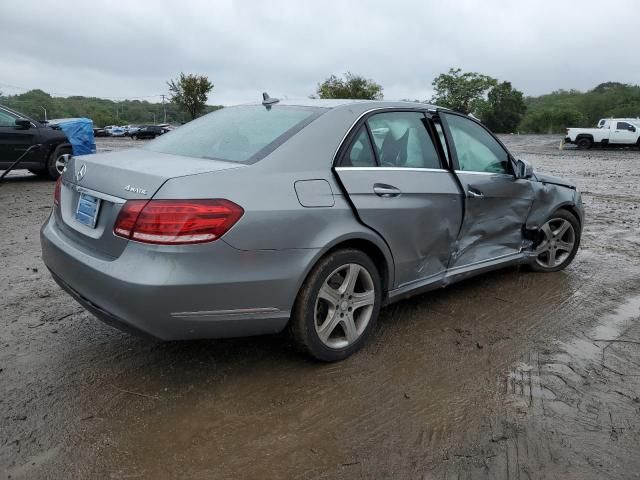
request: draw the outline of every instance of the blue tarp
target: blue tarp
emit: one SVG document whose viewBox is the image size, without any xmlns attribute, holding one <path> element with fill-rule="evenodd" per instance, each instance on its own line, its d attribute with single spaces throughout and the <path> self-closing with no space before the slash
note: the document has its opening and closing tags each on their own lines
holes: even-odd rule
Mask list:
<svg viewBox="0 0 640 480">
<path fill-rule="evenodd" d="M 59 123 L 59 128 L 64 132 L 72 146 L 74 156 L 96 153 L 96 148 L 93 131 L 93 121 L 87 118 L 79 118 Z"/>
</svg>

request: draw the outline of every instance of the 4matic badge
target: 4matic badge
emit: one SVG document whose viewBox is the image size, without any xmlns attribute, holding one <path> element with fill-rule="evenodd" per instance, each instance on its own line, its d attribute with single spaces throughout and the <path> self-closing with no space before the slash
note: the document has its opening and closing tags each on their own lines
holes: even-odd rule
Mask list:
<svg viewBox="0 0 640 480">
<path fill-rule="evenodd" d="M 147 195 L 147 190 L 142 188 L 133 186 L 131 185 L 127 185 L 124 189 L 127 191 L 139 194 L 146 195 Z"/>
</svg>

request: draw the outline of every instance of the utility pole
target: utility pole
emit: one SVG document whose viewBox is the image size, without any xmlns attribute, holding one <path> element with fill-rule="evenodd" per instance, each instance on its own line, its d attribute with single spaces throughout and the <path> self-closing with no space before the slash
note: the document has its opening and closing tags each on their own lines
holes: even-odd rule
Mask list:
<svg viewBox="0 0 640 480">
<path fill-rule="evenodd" d="M 46 108 L 41 106 L 40 109 L 41 107 L 44 111 L 44 121 L 47 122 L 47 112 Z"/>
<path fill-rule="evenodd" d="M 162 103 L 163 109 L 164 119 L 163 123 L 167 123 L 166 109 L 165 106 L 165 94 L 163 94 L 161 95 L 162 99 Z"/>
</svg>

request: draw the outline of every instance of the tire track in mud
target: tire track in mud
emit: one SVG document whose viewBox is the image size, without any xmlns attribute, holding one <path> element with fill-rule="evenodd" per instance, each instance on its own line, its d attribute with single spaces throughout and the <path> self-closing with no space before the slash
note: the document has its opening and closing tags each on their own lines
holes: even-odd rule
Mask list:
<svg viewBox="0 0 640 480">
<path fill-rule="evenodd" d="M 476 438 L 470 442 L 486 446 L 433 472 L 433 477 L 476 478 L 509 479 L 532 478 L 594 479 L 598 478 L 640 478 L 640 458 L 637 454 L 640 437 L 640 294 L 627 299 L 614 313 L 605 313 L 598 323 L 579 337 L 555 343 L 542 351 L 530 351 L 501 379 L 504 393 L 508 401 L 507 407 L 514 409 L 512 416 L 495 416 L 489 424 L 490 438 Z"/>
</svg>

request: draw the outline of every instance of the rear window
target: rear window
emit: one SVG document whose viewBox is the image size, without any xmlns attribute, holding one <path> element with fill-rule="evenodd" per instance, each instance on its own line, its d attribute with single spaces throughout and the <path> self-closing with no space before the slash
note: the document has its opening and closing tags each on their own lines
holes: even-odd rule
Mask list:
<svg viewBox="0 0 640 480">
<path fill-rule="evenodd" d="M 228 107 L 218 110 L 193 121 L 149 143 L 144 148 L 157 152 L 209 159 L 223 160 L 244 163 L 252 163 L 263 158 L 325 111 L 319 108 L 274 105 L 269 110 L 263 106 L 246 106 Z"/>
</svg>

